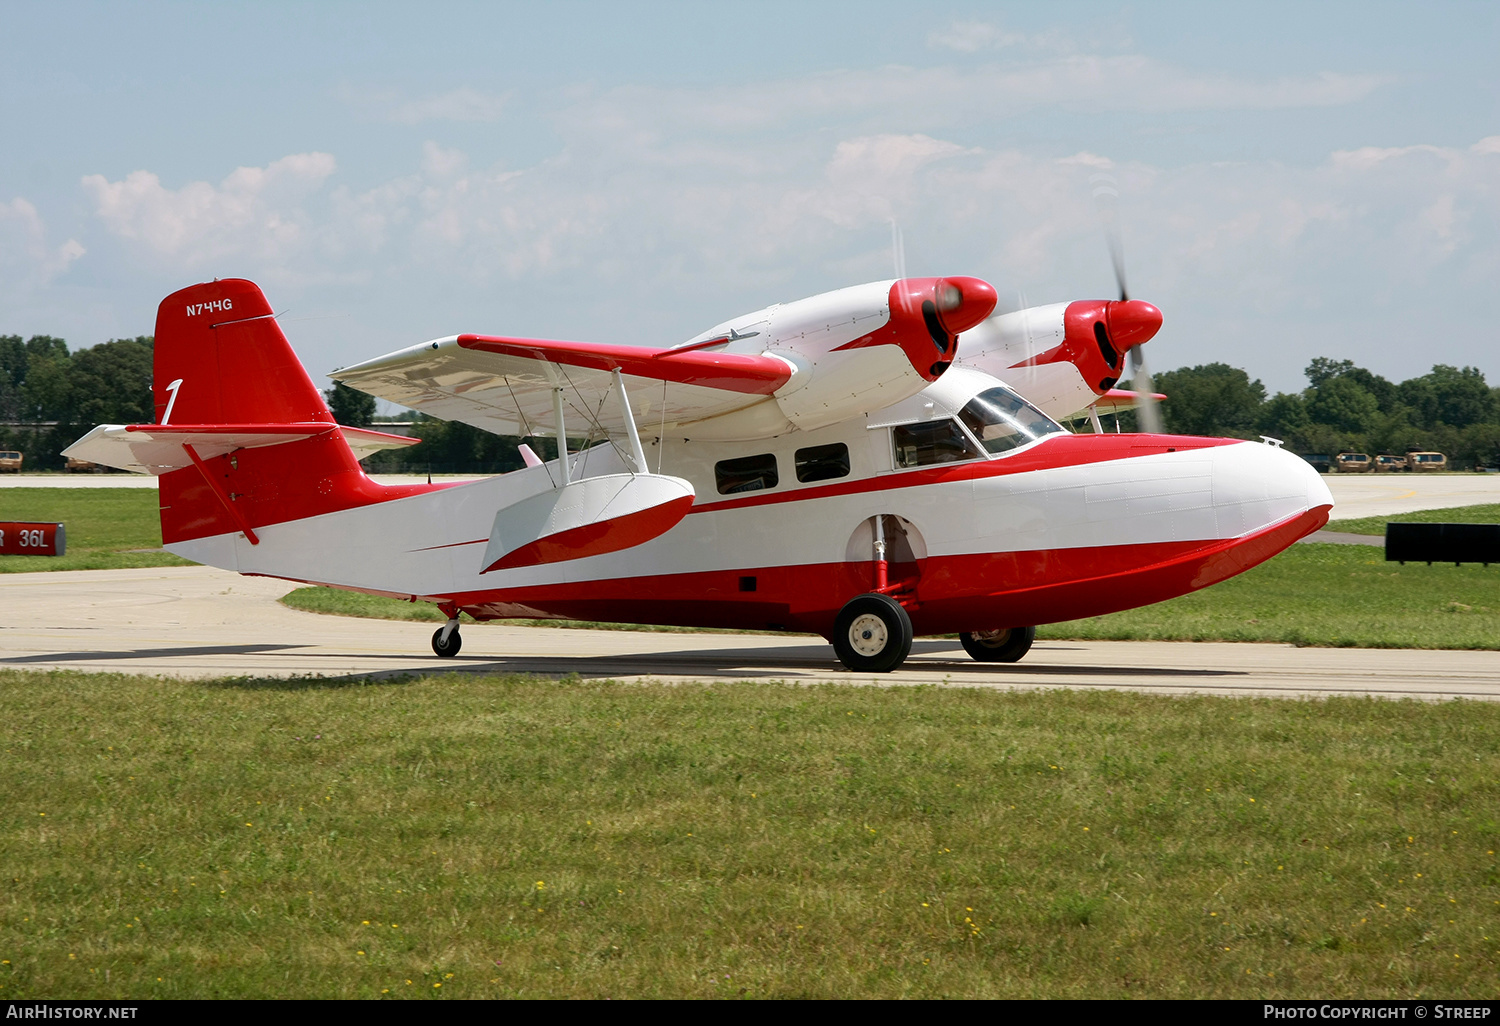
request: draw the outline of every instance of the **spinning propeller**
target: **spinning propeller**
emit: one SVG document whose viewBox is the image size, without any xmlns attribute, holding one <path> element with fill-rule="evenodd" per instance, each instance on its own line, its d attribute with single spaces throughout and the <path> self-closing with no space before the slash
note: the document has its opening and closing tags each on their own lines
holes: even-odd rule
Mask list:
<svg viewBox="0 0 1500 1026">
<path fill-rule="evenodd" d="M 1152 305 L 1129 299 L 1124 263 L 1123 244 L 1118 215 L 1119 192 L 1115 180 L 1108 175 L 1096 175 L 1090 180 L 1094 183 L 1093 195 L 1099 210 L 1120 298 L 1120 306 L 1111 308 L 1107 329 L 1111 345 L 1128 347 L 1131 370 L 1132 389 L 1137 393 L 1137 410 L 1141 427 L 1148 433 L 1159 434 L 1164 430 L 1151 376 L 1141 346 L 1134 341 L 1148 322 L 1155 321 L 1148 332 L 1144 332 L 1146 338 L 1150 337 L 1161 324 L 1160 312 Z"/>
</svg>

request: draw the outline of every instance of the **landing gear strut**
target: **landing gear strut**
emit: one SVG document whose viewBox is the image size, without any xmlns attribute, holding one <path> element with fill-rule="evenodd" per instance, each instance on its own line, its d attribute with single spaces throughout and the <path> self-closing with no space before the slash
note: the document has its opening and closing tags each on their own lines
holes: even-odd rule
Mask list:
<svg viewBox="0 0 1500 1026">
<path fill-rule="evenodd" d="M 845 605 L 836 618 L 832 641 L 838 658 L 848 668 L 857 672 L 890 672 L 902 664 L 909 653 L 913 637 L 912 624 L 905 610 L 898 602 L 885 595 L 869 593 L 855 598 Z"/>
<path fill-rule="evenodd" d="M 1011 628 L 960 634 L 961 643 L 972 659 L 983 662 L 1016 662 L 1028 652 L 1035 638 L 1035 627 Z"/>
<path fill-rule="evenodd" d="M 446 624 L 435 632 L 432 638 L 432 648 L 439 657 L 454 657 L 459 653 L 462 643 L 459 631 L 459 621 L 456 615 L 448 620 Z"/>
</svg>

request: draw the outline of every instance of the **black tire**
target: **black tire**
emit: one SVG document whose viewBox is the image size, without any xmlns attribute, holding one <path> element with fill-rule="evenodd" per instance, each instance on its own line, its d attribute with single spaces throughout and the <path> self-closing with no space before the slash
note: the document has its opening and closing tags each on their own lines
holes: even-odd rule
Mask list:
<svg viewBox="0 0 1500 1026">
<path fill-rule="evenodd" d="M 983 662 L 1017 662 L 1028 652 L 1035 638 L 1035 627 L 1019 627 L 990 631 L 959 634 L 964 648 L 973 659 Z"/>
<path fill-rule="evenodd" d="M 910 652 L 913 636 L 913 629 L 907 613 L 898 602 L 884 595 L 871 593 L 858 596 L 845 605 L 836 618 L 832 642 L 839 660 L 849 669 L 858 672 L 889 672 L 901 666 Z"/>
<path fill-rule="evenodd" d="M 432 637 L 432 648 L 437 656 L 447 658 L 456 656 L 461 650 L 462 642 L 459 630 L 456 626 L 450 634 L 446 644 L 443 643 L 442 638 L 444 628 L 439 628 Z"/>
</svg>

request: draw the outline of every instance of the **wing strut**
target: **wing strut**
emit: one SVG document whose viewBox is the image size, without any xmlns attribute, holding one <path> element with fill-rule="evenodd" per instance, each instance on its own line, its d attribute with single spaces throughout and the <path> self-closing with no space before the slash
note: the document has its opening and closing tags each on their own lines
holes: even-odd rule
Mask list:
<svg viewBox="0 0 1500 1026">
<path fill-rule="evenodd" d="M 196 451 L 192 443 L 183 443 L 182 447 L 200 474 L 204 481 L 219 501 L 232 520 L 236 523 L 252 545 L 259 545 L 259 538 L 233 504 L 232 496 L 226 494 L 221 485 L 214 478 Z"/>
<path fill-rule="evenodd" d="M 563 389 L 560 385 L 553 388 L 553 403 L 558 453 L 562 478 L 562 486 L 566 487 L 570 482 L 567 443 L 564 424 L 563 399 Z"/>
<path fill-rule="evenodd" d="M 647 473 L 648 469 L 644 452 L 630 406 L 620 369 L 617 367 L 612 370 L 613 384 L 618 393 L 622 408 L 624 424 L 631 447 L 630 454 L 636 473 Z"/>
</svg>

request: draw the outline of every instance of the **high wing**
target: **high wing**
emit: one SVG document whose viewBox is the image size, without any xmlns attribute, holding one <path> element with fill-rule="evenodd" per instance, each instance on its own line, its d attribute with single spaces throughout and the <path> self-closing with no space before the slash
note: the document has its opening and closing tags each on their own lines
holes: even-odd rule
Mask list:
<svg viewBox="0 0 1500 1026">
<path fill-rule="evenodd" d="M 818 428 L 877 410 L 921 391 L 951 364 L 959 334 L 983 320 L 994 307 L 995 290 L 980 279 L 954 276 L 876 282 L 837 290 L 749 314 L 685 344 L 667 349 L 468 334 L 449 336 L 334 372 L 331 376 L 346 385 L 444 419 L 460 421 L 498 434 L 554 434 L 560 396 L 566 423 L 577 425 L 572 436 L 623 433 L 627 424 L 624 406 L 607 400 L 618 387 L 629 397 L 630 417 L 644 433 L 683 433 L 697 439 L 753 439 Z"/>
<path fill-rule="evenodd" d="M 775 410 L 773 393 L 791 379 L 797 367 L 788 360 L 773 355 L 707 351 L 703 348 L 668 349 L 465 334 L 435 340 L 332 372 L 331 377 L 345 385 L 445 420 L 456 420 L 498 434 L 533 436 L 554 434 L 553 391 L 561 388 L 571 431 L 581 435 L 584 428 L 616 434 L 625 432 L 623 411 L 618 402 L 608 402 L 616 369 L 621 372 L 631 410 L 644 433 L 677 428 L 765 403 Z"/>
</svg>

